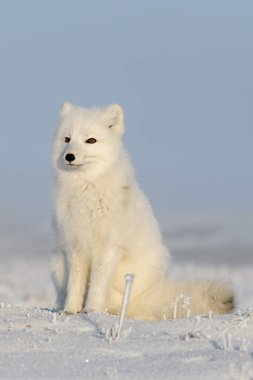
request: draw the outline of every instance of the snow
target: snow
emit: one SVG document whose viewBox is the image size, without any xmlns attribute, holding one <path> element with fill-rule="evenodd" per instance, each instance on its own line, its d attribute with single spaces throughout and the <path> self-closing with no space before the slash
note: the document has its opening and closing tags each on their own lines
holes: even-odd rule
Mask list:
<svg viewBox="0 0 253 380">
<path fill-rule="evenodd" d="M 1 340 L 0 359 L 0 369 L 1 379 L 100 379 L 104 378 L 139 379 L 181 379 L 185 378 L 190 379 L 202 378 L 211 379 L 237 379 L 233 374 L 235 370 L 242 374 L 253 370 L 252 356 L 253 326 L 253 317 L 231 315 L 219 317 L 203 318 L 197 320 L 199 324 L 195 327 L 196 319 L 153 322 L 146 322 L 127 320 L 124 326 L 125 333 L 120 339 L 113 341 L 106 340 L 106 330 L 115 322 L 116 317 L 108 315 L 100 315 L 92 313 L 88 315 L 82 314 L 71 316 L 60 315 L 46 309 L 37 308 L 27 309 L 19 307 L 5 307 L 0 309 L 1 320 L 0 327 Z M 231 347 L 224 346 L 224 339 L 231 334 Z"/>
<path fill-rule="evenodd" d="M 224 235 L 223 239 L 216 237 L 217 232 L 222 235 L 220 229 L 201 230 L 196 220 L 192 221 L 190 231 L 183 226 L 180 234 L 179 223 L 165 235 L 166 243 L 170 236 L 174 258 L 171 263 L 170 275 L 177 278 L 216 278 L 231 282 L 237 294 L 238 302 L 237 308 L 233 314 L 221 316 L 210 315 L 171 321 L 147 322 L 126 319 L 123 325 L 120 338 L 116 340 L 110 339 L 108 332 L 119 318 L 106 314 L 101 315 L 94 313 L 71 316 L 57 313 L 53 311 L 54 293 L 49 272 L 50 253 L 52 246 L 50 228 L 44 224 L 14 222 L 3 216 L 0 222 L 1 263 L 0 270 L 0 340 L 0 379 L 203 379 L 232 379 L 249 380 L 253 378 L 253 309 L 249 309 L 253 302 L 252 249 L 250 235 L 246 245 L 240 242 L 243 252 L 236 257 L 234 253 L 229 257 L 228 249 L 234 242 L 228 236 L 235 238 L 234 233 Z M 198 230 L 202 238 L 196 238 Z M 201 245 L 202 257 L 198 252 Z M 211 247 L 215 250 L 210 256 Z M 198 253 L 194 257 L 194 248 Z M 211 232 L 215 235 L 212 240 Z"/>
</svg>

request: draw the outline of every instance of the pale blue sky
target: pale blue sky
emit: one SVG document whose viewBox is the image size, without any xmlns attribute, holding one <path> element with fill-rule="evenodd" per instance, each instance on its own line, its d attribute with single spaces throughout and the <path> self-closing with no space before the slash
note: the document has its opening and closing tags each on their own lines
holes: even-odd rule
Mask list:
<svg viewBox="0 0 253 380">
<path fill-rule="evenodd" d="M 0 2 L 0 49 L 1 55 L 0 84 L 1 171 L 1 208 L 9 209 L 24 205 L 49 208 L 51 175 L 50 156 L 51 142 L 57 120 L 59 107 L 66 99 L 82 106 L 102 106 L 115 102 L 121 103 L 126 113 L 126 133 L 125 140 L 136 169 L 138 179 L 157 211 L 239 210 L 252 210 L 253 180 L 252 176 L 253 114 L 253 1 L 191 0 L 164 1 L 158 0 L 121 1 L 47 0 L 9 0 Z"/>
</svg>

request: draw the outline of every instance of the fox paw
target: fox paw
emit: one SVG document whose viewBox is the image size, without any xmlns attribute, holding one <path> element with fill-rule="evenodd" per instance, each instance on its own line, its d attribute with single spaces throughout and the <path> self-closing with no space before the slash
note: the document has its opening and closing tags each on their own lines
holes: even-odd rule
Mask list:
<svg viewBox="0 0 253 380">
<path fill-rule="evenodd" d="M 92 304 L 89 304 L 85 305 L 85 306 L 83 310 L 86 313 L 95 312 L 100 313 L 104 312 L 104 308 L 99 305 Z"/>
<path fill-rule="evenodd" d="M 68 315 L 72 314 L 76 314 L 80 312 L 81 312 L 82 308 L 82 306 L 78 305 L 76 305 L 72 304 L 72 305 L 67 303 L 64 307 L 63 311 L 62 311 L 63 313 Z"/>
</svg>

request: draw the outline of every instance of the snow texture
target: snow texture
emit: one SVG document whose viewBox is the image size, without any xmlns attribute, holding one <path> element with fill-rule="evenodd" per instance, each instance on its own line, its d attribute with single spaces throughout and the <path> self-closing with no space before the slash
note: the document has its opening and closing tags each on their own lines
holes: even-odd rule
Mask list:
<svg viewBox="0 0 253 380">
<path fill-rule="evenodd" d="M 155 322 L 145 322 L 130 320 L 125 321 L 123 334 L 121 339 L 110 341 L 106 338 L 106 332 L 117 318 L 109 315 L 100 315 L 92 313 L 88 315 L 82 314 L 71 316 L 60 315 L 49 310 L 38 308 L 27 309 L 16 307 L 1 307 L 0 312 L 1 317 L 0 328 L 1 339 L 0 366 L 0 379 L 101 379 L 106 378 L 137 379 L 194 379 L 198 378 L 213 379 L 252 379 L 253 363 L 252 353 L 253 331 L 253 314 L 248 311 L 246 314 L 217 317 Z M 227 344 L 228 339 L 231 343 Z"/>
</svg>

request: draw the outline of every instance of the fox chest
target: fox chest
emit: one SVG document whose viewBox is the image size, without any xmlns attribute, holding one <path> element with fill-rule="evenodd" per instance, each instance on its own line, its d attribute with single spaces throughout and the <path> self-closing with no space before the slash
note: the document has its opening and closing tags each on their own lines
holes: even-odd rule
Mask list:
<svg viewBox="0 0 253 380">
<path fill-rule="evenodd" d="M 61 234 L 65 244 L 72 249 L 90 252 L 94 250 L 102 250 L 105 246 L 113 241 L 119 240 L 119 235 L 116 231 L 118 231 L 120 210 L 117 210 L 117 203 L 113 201 L 110 197 L 103 197 L 98 194 L 91 196 L 73 197 L 65 201 L 64 207 L 60 207 L 58 217 L 58 221 Z"/>
</svg>

